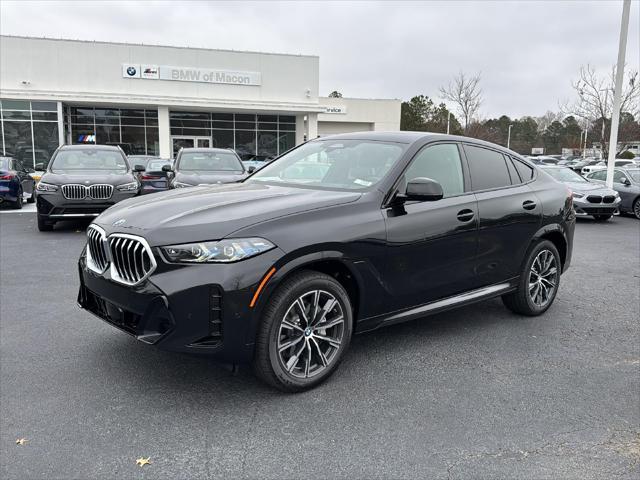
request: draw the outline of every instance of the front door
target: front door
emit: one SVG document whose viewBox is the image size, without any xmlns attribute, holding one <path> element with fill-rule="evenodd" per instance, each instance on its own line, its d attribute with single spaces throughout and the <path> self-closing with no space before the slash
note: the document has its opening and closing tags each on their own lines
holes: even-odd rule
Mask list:
<svg viewBox="0 0 640 480">
<path fill-rule="evenodd" d="M 179 136 L 172 136 L 172 155 L 174 159 L 181 148 L 209 148 L 211 145 L 211 141 L 210 137 Z"/>
<path fill-rule="evenodd" d="M 387 267 L 388 289 L 390 293 L 390 310 L 398 310 L 420 305 L 472 289 L 474 285 L 475 273 L 473 269 L 477 247 L 477 204 L 475 196 L 465 188 L 464 168 L 458 145 L 454 143 L 442 143 L 424 147 L 414 158 L 400 180 L 397 190 L 403 193 L 406 189 L 406 183 L 414 178 L 425 177 L 438 181 L 443 188 L 444 198 L 436 201 L 406 202 L 403 206 L 390 208 L 385 211 L 388 256 Z"/>
</svg>

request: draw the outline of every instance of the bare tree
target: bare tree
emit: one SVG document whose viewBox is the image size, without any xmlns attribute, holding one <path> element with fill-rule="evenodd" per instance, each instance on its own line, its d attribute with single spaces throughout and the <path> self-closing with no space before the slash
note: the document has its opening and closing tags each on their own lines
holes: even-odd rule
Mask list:
<svg viewBox="0 0 640 480">
<path fill-rule="evenodd" d="M 534 118 L 537 124 L 538 132 L 542 133 L 555 121 L 562 121 L 565 116 L 563 113 L 558 113 L 550 111 L 547 111 L 543 116 Z"/>
<path fill-rule="evenodd" d="M 467 77 L 464 72 L 460 72 L 449 84 L 447 87 L 440 87 L 440 93 L 442 98 L 455 104 L 457 110 L 464 123 L 465 134 L 467 132 L 470 124 L 474 117 L 477 113 L 482 102 L 482 92 L 480 85 L 481 74 L 480 73 Z"/>
<path fill-rule="evenodd" d="M 615 81 L 615 65 L 612 69 L 610 75 L 599 75 L 591 65 L 581 66 L 578 79 L 571 84 L 579 97 L 573 103 L 567 102 L 561 106 L 563 113 L 575 116 L 590 124 L 600 121 L 601 125 L 610 122 L 613 109 L 613 96 Z M 637 70 L 626 70 L 625 75 L 627 82 L 623 87 L 621 101 L 621 113 L 631 113 L 637 121 L 640 111 L 640 84 Z M 605 150 L 606 144 L 606 131 L 603 127 L 599 133 L 601 144 Z"/>
</svg>

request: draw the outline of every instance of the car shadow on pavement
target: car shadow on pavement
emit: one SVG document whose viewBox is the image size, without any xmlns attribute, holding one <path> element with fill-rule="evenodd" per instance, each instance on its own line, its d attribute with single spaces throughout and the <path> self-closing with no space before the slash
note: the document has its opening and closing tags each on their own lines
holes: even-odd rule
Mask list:
<svg viewBox="0 0 640 480">
<path fill-rule="evenodd" d="M 183 399 L 205 397 L 220 404 L 228 400 L 231 408 L 238 402 L 238 396 L 248 400 L 258 397 L 285 395 L 264 384 L 253 375 L 249 365 L 243 365 L 235 369 L 230 365 L 224 365 L 207 357 L 164 351 L 141 343 L 119 332 L 114 332 L 114 337 L 105 342 L 95 343 L 98 347 L 89 358 L 89 370 L 101 376 L 113 385 L 120 385 L 124 382 L 136 385 L 139 392 L 149 391 L 151 401 L 160 389 L 168 394 L 179 394 Z M 428 351 L 428 342 L 454 340 L 459 336 L 471 336 L 493 324 L 499 328 L 516 324 L 524 319 L 507 311 L 499 299 L 483 301 L 482 313 L 478 313 L 478 306 L 470 306 L 383 328 L 354 336 L 349 350 L 341 366 L 333 377 L 315 389 L 334 388 L 336 384 L 347 384 L 352 376 L 385 374 L 375 372 L 371 365 L 388 363 L 393 356 L 410 355 L 420 355 Z"/>
</svg>

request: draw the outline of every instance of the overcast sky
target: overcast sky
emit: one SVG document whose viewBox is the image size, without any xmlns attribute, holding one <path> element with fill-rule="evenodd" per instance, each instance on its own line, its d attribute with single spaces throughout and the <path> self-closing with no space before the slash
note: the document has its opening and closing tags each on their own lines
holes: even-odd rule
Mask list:
<svg viewBox="0 0 640 480">
<path fill-rule="evenodd" d="M 400 2 L 384 3 L 362 2 L 192 2 L 39 2 L 1 0 L 0 5 L 0 32 L 4 35 L 20 35 L 290 53 L 314 54 L 320 56 L 320 95 L 326 95 L 335 89 L 350 97 L 407 99 L 420 93 L 438 98 L 438 88 L 461 70 L 469 73 L 481 71 L 484 100 L 481 111 L 482 117 L 540 115 L 549 110 L 558 110 L 558 100 L 573 98 L 570 82 L 576 75 L 581 64 L 589 63 L 606 73 L 616 61 L 622 5 L 622 0 L 591 2 L 569 1 L 497 2 Z M 639 1 L 632 2 L 626 62 L 637 70 L 640 56 Z"/>
</svg>

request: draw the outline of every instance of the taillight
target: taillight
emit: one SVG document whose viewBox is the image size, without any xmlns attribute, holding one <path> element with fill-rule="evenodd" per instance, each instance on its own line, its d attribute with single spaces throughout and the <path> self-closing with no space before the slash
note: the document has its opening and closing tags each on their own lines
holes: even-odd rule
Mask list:
<svg viewBox="0 0 640 480">
<path fill-rule="evenodd" d="M 142 175 L 141 178 L 143 180 L 149 180 L 158 179 L 162 178 L 160 176 L 150 175 Z"/>
<path fill-rule="evenodd" d="M 11 174 L 0 175 L 0 180 L 11 180 L 15 177 L 13 176 L 15 175 Z"/>
</svg>

